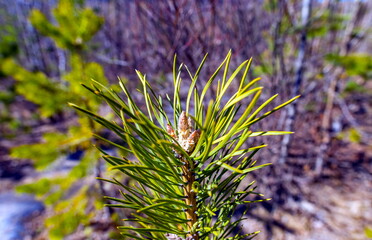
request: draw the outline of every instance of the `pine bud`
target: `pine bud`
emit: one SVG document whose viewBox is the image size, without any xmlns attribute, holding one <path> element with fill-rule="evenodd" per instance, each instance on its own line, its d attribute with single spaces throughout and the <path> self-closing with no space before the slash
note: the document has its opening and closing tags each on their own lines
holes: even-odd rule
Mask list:
<svg viewBox="0 0 372 240">
<path fill-rule="evenodd" d="M 191 153 L 194 149 L 200 137 L 200 130 L 195 130 L 197 131 L 193 131 L 189 137 L 188 136 L 186 148 L 186 152 Z"/>
<path fill-rule="evenodd" d="M 167 124 L 167 133 L 173 138 L 177 140 L 177 136 L 174 130 L 171 125 Z"/>
<path fill-rule="evenodd" d="M 182 111 L 182 112 L 179 118 L 178 129 L 180 131 L 185 131 L 189 129 L 189 122 L 185 111 Z"/>
</svg>

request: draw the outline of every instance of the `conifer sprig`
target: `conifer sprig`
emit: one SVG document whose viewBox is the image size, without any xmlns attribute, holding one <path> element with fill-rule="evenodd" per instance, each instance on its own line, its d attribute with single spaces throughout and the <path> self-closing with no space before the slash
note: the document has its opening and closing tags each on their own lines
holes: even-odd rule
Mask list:
<svg viewBox="0 0 372 240">
<path fill-rule="evenodd" d="M 123 219 L 128 224 L 119 228 L 123 236 L 135 239 L 170 239 L 175 236 L 191 239 L 252 239 L 258 232 L 247 234 L 236 232 L 245 214 L 241 214 L 237 219 L 233 217 L 238 206 L 255 202 L 247 200 L 249 195 L 258 194 L 254 182 L 246 184 L 244 180 L 250 172 L 261 168 L 269 164 L 256 165 L 255 154 L 267 145 L 247 146 L 248 137 L 289 134 L 291 132 L 273 131 L 252 132 L 251 126 L 276 111 L 294 101 L 296 97 L 268 111 L 262 112 L 277 95 L 270 98 L 259 106 L 257 102 L 262 92 L 262 87 L 255 87 L 256 79 L 246 83 L 247 74 L 252 59 L 245 61 L 229 75 L 231 51 L 212 75 L 202 89 L 198 89 L 198 78 L 207 56 L 202 61 L 195 74 L 191 74 L 187 67 L 183 65 L 176 67 L 176 56 L 174 60 L 173 77 L 174 89 L 173 96 L 166 95 L 165 99 L 155 93 L 145 75 L 136 72 L 142 84 L 142 92 L 146 106 L 142 107 L 136 103 L 122 81 L 118 81 L 125 96 L 124 100 L 119 94 L 97 82 L 93 81 L 92 86 L 84 86 L 89 90 L 106 101 L 122 122 L 112 122 L 94 113 L 75 105 L 70 104 L 119 136 L 127 145 L 121 146 L 101 136 L 96 136 L 134 158 L 110 156 L 103 151 L 103 158 L 114 168 L 137 182 L 127 187 L 117 180 L 101 179 L 119 186 L 121 198 L 106 197 L 115 203 L 107 206 L 132 209 L 131 218 Z M 186 69 L 191 79 L 184 109 L 182 106 L 180 92 L 182 81 L 181 73 Z M 216 90 L 216 98 L 207 102 L 207 93 L 212 87 Z M 237 89 L 231 96 L 226 96 L 233 88 L 231 84 L 238 80 Z M 170 105 L 173 113 L 166 112 L 166 104 Z M 218 79 L 222 72 L 222 79 Z M 249 99 L 249 104 L 244 104 Z"/>
</svg>

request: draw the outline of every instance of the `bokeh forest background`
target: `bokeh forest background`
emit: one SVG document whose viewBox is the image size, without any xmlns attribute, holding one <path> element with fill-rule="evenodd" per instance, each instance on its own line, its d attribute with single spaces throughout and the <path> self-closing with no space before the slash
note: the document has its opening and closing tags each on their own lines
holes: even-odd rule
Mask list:
<svg viewBox="0 0 372 240">
<path fill-rule="evenodd" d="M 102 207 L 105 201 L 101 196 L 118 194 L 112 186 L 96 180 L 96 177 L 115 177 L 125 184 L 131 184 L 129 180 L 114 172 L 107 171 L 108 166 L 100 158 L 100 153 L 93 145 L 112 151 L 102 140 L 93 137 L 92 132 L 102 135 L 119 145 L 123 144 L 114 135 L 68 107 L 69 101 L 111 118 L 115 118 L 107 107 L 80 85 L 93 79 L 118 91 L 117 77 L 123 79 L 137 102 L 144 101 L 136 89 L 141 86 L 134 69 L 144 72 L 160 96 L 172 92 L 172 67 L 174 54 L 178 55 L 178 63 L 184 63 L 194 72 L 205 54 L 210 53 L 200 76 L 202 86 L 231 48 L 232 54 L 232 67 L 253 56 L 249 79 L 261 77 L 265 99 L 274 94 L 280 94 L 273 104 L 281 103 L 296 95 L 302 94 L 298 101 L 259 124 L 262 130 L 295 131 L 293 135 L 267 137 L 261 140 L 270 146 L 259 155 L 259 163 L 274 163 L 252 174 L 262 192 L 272 200 L 251 205 L 242 232 L 262 231 L 256 239 L 288 240 L 292 239 L 343 240 L 372 238 L 372 174 L 372 2 L 351 0 L 109 0 L 0 0 L 0 239 L 120 239 L 115 228 L 128 215 L 126 211 Z"/>
</svg>

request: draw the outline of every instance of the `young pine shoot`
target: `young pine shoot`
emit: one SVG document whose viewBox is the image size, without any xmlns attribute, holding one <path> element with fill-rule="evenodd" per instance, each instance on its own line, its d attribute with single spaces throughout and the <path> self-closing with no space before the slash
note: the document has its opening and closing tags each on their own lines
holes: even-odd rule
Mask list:
<svg viewBox="0 0 372 240">
<path fill-rule="evenodd" d="M 255 86 L 258 79 L 246 82 L 247 73 L 252 59 L 243 62 L 229 76 L 228 72 L 231 56 L 231 51 L 203 87 L 199 87 L 198 78 L 207 56 L 205 56 L 195 74 L 191 74 L 187 66 L 176 67 L 176 58 L 174 59 L 173 78 L 174 90 L 172 96 L 167 95 L 163 98 L 155 93 L 146 77 L 137 71 L 138 76 L 142 84 L 143 106 L 137 104 L 122 81 L 118 81 L 125 96 L 125 100 L 117 93 L 94 81 L 91 86 L 84 86 L 90 91 L 105 100 L 120 119 L 120 123 L 107 120 L 92 112 L 71 103 L 73 107 L 86 114 L 98 123 L 115 133 L 125 144 L 115 143 L 101 136 L 96 137 L 105 141 L 126 154 L 120 157 L 107 154 L 102 150 L 104 159 L 116 170 L 133 180 L 134 184 L 126 186 L 116 179 L 100 179 L 116 185 L 120 188 L 121 198 L 105 197 L 114 203 L 107 206 L 132 210 L 130 218 L 124 220 L 126 225 L 118 227 L 125 239 L 221 239 L 252 239 L 258 232 L 246 234 L 239 230 L 245 214 L 236 212 L 238 206 L 246 205 L 255 201 L 249 201 L 248 196 L 256 194 L 254 182 L 248 183 L 246 178 L 250 172 L 261 168 L 269 164 L 256 165 L 255 154 L 266 145 L 248 146 L 248 138 L 260 136 L 289 134 L 291 132 L 273 131 L 252 132 L 252 125 L 262 120 L 271 114 L 294 101 L 296 97 L 263 113 L 264 108 L 275 99 L 276 95 L 259 105 L 258 100 L 262 92 L 262 87 Z M 185 73 L 192 79 L 186 96 L 180 96 L 182 80 L 181 75 Z M 212 88 L 215 94 L 215 99 L 206 101 Z M 185 99 L 185 103 L 181 103 L 181 97 Z"/>
</svg>

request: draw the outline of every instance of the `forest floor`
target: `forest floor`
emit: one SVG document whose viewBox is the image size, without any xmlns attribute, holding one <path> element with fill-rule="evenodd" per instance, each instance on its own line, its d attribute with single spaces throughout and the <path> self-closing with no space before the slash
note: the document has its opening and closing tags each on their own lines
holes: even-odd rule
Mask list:
<svg viewBox="0 0 372 240">
<path fill-rule="evenodd" d="M 372 227 L 372 178 L 370 173 L 363 171 L 361 173 L 349 174 L 341 180 L 336 178 L 324 179 L 321 181 L 305 180 L 301 186 L 304 196 L 300 199 L 289 198 L 283 207 L 279 207 L 269 212 L 264 207 L 260 207 L 253 210 L 247 227 L 249 231 L 264 230 L 257 237 L 258 240 L 299 240 L 366 240 L 365 227 Z"/>
</svg>

